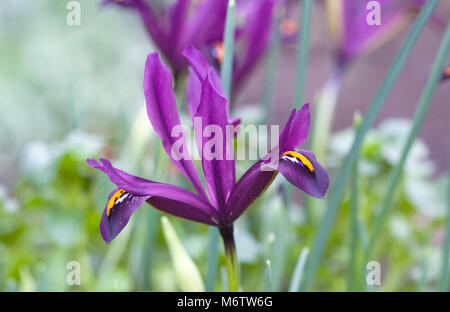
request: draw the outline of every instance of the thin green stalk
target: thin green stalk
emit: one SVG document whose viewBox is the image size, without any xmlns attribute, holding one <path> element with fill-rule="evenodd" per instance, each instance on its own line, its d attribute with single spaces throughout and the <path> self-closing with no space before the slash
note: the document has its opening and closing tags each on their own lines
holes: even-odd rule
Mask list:
<svg viewBox="0 0 450 312">
<path fill-rule="evenodd" d="M 289 289 L 289 292 L 296 292 L 299 290 L 306 262 L 307 257 L 309 252 L 309 248 L 308 247 L 304 247 L 300 254 L 295 268 Z"/>
<path fill-rule="evenodd" d="M 306 75 L 309 56 L 310 32 L 311 16 L 312 6 L 313 0 L 303 0 L 301 8 L 300 20 L 301 22 L 301 33 L 297 48 L 298 53 L 297 60 L 297 77 L 294 100 L 293 106 L 298 109 L 302 106 L 304 98 L 305 80 Z"/>
<path fill-rule="evenodd" d="M 266 260 L 266 274 L 265 272 L 266 278 L 264 287 L 264 291 L 269 292 L 273 291 L 273 277 L 271 268 L 271 264 L 270 260 Z"/>
<path fill-rule="evenodd" d="M 235 5 L 235 0 L 229 0 L 228 4 L 226 20 L 225 28 L 224 33 L 224 58 L 221 67 L 221 79 L 224 90 L 226 95 L 228 99 L 230 99 L 231 89 L 231 83 L 233 66 L 234 46 L 234 37 L 236 20 Z"/>
<path fill-rule="evenodd" d="M 264 122 L 267 123 L 271 112 L 271 106 L 273 99 L 273 95 L 275 86 L 276 76 L 278 64 L 280 45 L 281 37 L 279 31 L 279 27 L 281 18 L 285 13 L 276 12 L 277 16 L 274 24 L 272 29 L 271 42 L 267 56 L 266 60 L 265 75 L 264 74 L 263 88 L 261 101 L 264 112 Z"/>
<path fill-rule="evenodd" d="M 220 232 L 223 239 L 225 251 L 225 258 L 227 273 L 228 291 L 233 292 L 238 292 L 239 287 L 238 264 L 236 254 L 236 249 L 234 240 L 233 227 L 220 228 Z"/>
<path fill-rule="evenodd" d="M 449 266 L 450 244 L 450 149 L 449 152 L 449 165 L 447 175 L 447 215 L 446 236 L 443 250 L 442 261 L 441 278 L 439 287 L 440 291 L 448 291 L 449 275 Z"/>
<path fill-rule="evenodd" d="M 376 119 L 382 107 L 396 80 L 404 66 L 424 26 L 436 7 L 438 0 L 428 0 L 424 6 L 416 20 L 403 45 L 392 65 L 382 84 L 369 108 L 367 115 L 360 127 L 348 156 L 346 157 L 344 165 L 332 187 L 327 209 L 320 225 L 307 266 L 305 277 L 301 289 L 307 290 L 314 278 L 326 244 L 332 225 L 334 219 L 343 196 L 348 178 L 364 138 Z"/>
<path fill-rule="evenodd" d="M 439 291 L 448 291 L 449 275 L 449 267 L 450 245 L 450 145 L 449 143 L 448 162 L 449 165 L 447 170 L 447 217 L 446 232 L 446 236 L 443 250 L 442 259 L 441 278 L 439 286 Z"/>
<path fill-rule="evenodd" d="M 356 159 L 351 173 L 350 196 L 350 218 L 349 235 L 350 239 L 349 252 L 349 261 L 347 273 L 347 291 L 353 291 L 355 287 L 354 282 L 356 280 L 355 275 L 356 260 L 358 239 L 358 211 L 359 199 L 358 176 L 358 172 L 359 164 L 358 159 Z M 354 117 L 354 131 L 356 132 L 360 126 L 362 116 L 357 112 Z"/>
<path fill-rule="evenodd" d="M 214 291 L 218 269 L 218 242 L 219 234 L 216 227 L 209 227 L 208 241 L 207 264 L 207 270 L 206 283 L 205 287 L 208 292 Z"/>
<path fill-rule="evenodd" d="M 374 228 L 367 248 L 365 260 L 368 260 L 379 236 L 383 224 L 392 201 L 406 161 L 414 141 L 422 125 L 432 101 L 433 95 L 441 77 L 441 72 L 450 50 L 450 22 L 449 24 L 446 33 L 443 39 L 426 85 L 419 101 L 413 122 L 413 124 L 406 141 L 402 149 L 400 160 L 395 166 L 389 177 L 385 196 L 381 204 L 374 222 Z"/>
<path fill-rule="evenodd" d="M 349 253 L 349 257 L 347 281 L 347 291 L 353 291 L 354 287 L 355 275 L 355 269 L 357 245 L 358 237 L 358 201 L 359 203 L 358 194 L 358 163 L 356 160 L 352 171 L 351 177 L 350 198 L 350 221 L 349 234 L 350 238 Z"/>
</svg>

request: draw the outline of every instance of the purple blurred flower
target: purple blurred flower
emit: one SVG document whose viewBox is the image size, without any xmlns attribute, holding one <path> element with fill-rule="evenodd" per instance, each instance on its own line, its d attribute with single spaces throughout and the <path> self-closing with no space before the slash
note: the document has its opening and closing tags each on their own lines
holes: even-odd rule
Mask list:
<svg viewBox="0 0 450 312">
<path fill-rule="evenodd" d="M 104 0 L 105 4 L 113 3 L 118 5 L 136 10 L 140 16 L 149 35 L 170 64 L 175 76 L 183 71 L 188 65 L 182 54 L 183 48 L 190 44 L 200 49 L 208 58 L 211 63 L 219 67 L 222 60 L 224 51 L 222 42 L 225 23 L 228 0 L 205 0 L 201 1 L 187 0 L 176 0 L 171 7 L 167 7 L 165 2 L 161 1 L 157 4 L 147 0 Z M 262 56 L 269 42 L 273 8 L 276 0 L 237 0 L 236 39 L 236 48 L 233 79 L 233 85 L 238 86 Z"/>
<path fill-rule="evenodd" d="M 372 11 L 367 9 L 368 1 L 354 0 L 328 0 L 329 19 L 332 35 L 337 45 L 337 49 L 338 59 L 343 62 L 350 60 L 367 51 L 378 47 L 396 35 L 408 21 L 412 14 L 417 12 L 424 3 L 424 0 L 378 0 L 381 11 L 381 25 L 370 25 L 367 21 L 367 16 Z"/>
<path fill-rule="evenodd" d="M 290 182 L 310 195 L 319 198 L 324 197 L 329 185 L 328 173 L 318 162 L 312 152 L 296 148 L 307 138 L 310 122 L 309 103 L 297 111 L 293 110 L 279 137 L 279 144 L 268 153 L 275 151 L 279 166 L 275 166 L 265 157 L 257 161 L 236 183 L 234 159 L 228 160 L 229 151 L 233 151 L 233 140 L 223 140 L 221 159 L 202 157 L 202 165 L 207 193 L 203 187 L 199 175 L 190 157 L 181 158 L 173 154 L 172 148 L 176 143 L 183 155 L 189 155 L 183 133 L 175 139 L 171 134 L 173 128 L 180 125 L 170 71 L 160 60 L 157 53 L 150 53 L 147 59 L 143 86 L 146 100 L 148 117 L 172 162 L 191 183 L 196 193 L 177 186 L 148 180 L 132 175 L 112 166 L 109 160 L 101 158 L 100 162 L 88 158 L 87 163 L 92 167 L 102 170 L 116 186 L 110 195 L 100 223 L 100 229 L 103 239 L 108 243 L 116 237 L 126 225 L 133 212 L 146 202 L 155 208 L 172 215 L 209 225 L 217 226 L 221 230 L 231 228 L 233 223 L 268 187 L 279 172 Z M 208 126 L 213 125 L 226 132 L 225 128 L 231 123 L 226 99 L 217 73 L 209 64 L 203 54 L 192 46 L 188 46 L 183 53 L 191 66 L 188 91 L 191 117 L 202 117 L 201 133 Z M 196 141 L 200 156 L 208 141 L 203 137 L 196 137 Z"/>
</svg>

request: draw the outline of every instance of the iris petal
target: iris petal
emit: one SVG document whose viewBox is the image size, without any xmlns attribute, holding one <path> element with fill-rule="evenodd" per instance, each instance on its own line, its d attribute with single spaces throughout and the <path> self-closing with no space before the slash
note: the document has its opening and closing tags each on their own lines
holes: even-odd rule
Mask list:
<svg viewBox="0 0 450 312">
<path fill-rule="evenodd" d="M 280 134 L 280 151 L 283 152 L 291 150 L 301 145 L 306 139 L 308 135 L 310 126 L 310 104 L 306 103 L 299 110 L 295 112 L 295 115 L 291 114 L 290 119 L 289 129 L 285 131 L 282 131 L 282 138 Z"/>
<path fill-rule="evenodd" d="M 295 158 L 287 156 L 282 157 L 279 162 L 277 170 L 292 184 L 312 196 L 318 198 L 323 198 L 327 191 L 329 184 L 329 178 L 325 169 L 321 166 L 312 152 L 304 150 L 297 149 L 294 151 L 305 158 L 304 160 L 300 157 Z"/>
<path fill-rule="evenodd" d="M 100 229 L 103 237 L 107 243 L 116 237 L 127 223 L 132 213 L 145 201 L 159 210 L 178 217 L 197 222 L 210 225 L 217 225 L 217 221 L 219 217 L 218 211 L 212 206 L 197 195 L 185 189 L 173 185 L 151 181 L 135 176 L 113 167 L 108 159 L 100 159 L 101 163 L 93 159 L 88 159 L 87 163 L 92 167 L 103 171 L 118 188 L 113 191 L 110 195 L 102 217 Z M 114 195 L 120 199 L 111 207 L 109 204 Z M 125 193 L 115 194 L 120 190 L 124 190 Z M 130 195 L 123 196 L 126 193 Z"/>
<path fill-rule="evenodd" d="M 264 193 L 266 189 L 270 186 L 277 174 L 276 170 L 265 171 L 261 170 L 263 162 L 262 160 L 257 162 L 250 168 L 246 171 L 236 184 L 231 194 L 227 203 L 227 211 L 229 215 L 227 215 L 228 221 L 230 223 L 237 219 L 244 211 L 247 208 L 260 196 Z"/>
<path fill-rule="evenodd" d="M 202 92 L 200 104 L 197 111 L 196 117 L 200 117 L 202 121 L 202 128 L 194 131 L 201 131 L 201 136 L 196 135 L 199 148 L 202 158 L 202 164 L 206 185 L 211 199 L 216 207 L 224 207 L 226 200 L 235 184 L 235 171 L 233 155 L 233 141 L 234 137 L 228 138 L 227 135 L 228 116 L 227 111 L 227 100 L 217 92 L 213 85 L 214 70 L 211 67 L 207 76 L 202 85 Z M 212 126 L 217 127 L 212 134 L 215 137 L 205 137 L 209 129 L 213 130 Z"/>
<path fill-rule="evenodd" d="M 127 192 L 128 196 L 118 203 L 113 206 L 108 215 L 108 205 L 112 197 L 116 194 L 119 189 L 117 188 L 112 191 L 108 198 L 108 202 L 107 206 L 104 210 L 100 223 L 100 230 L 102 237 L 106 243 L 110 243 L 123 229 L 127 224 L 131 216 L 145 201 L 150 196 L 144 196 L 134 195 Z"/>
</svg>

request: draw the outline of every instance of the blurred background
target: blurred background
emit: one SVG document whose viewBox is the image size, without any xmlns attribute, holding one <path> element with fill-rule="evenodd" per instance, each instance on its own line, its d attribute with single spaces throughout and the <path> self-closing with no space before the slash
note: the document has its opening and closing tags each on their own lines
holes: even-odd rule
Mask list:
<svg viewBox="0 0 450 312">
<path fill-rule="evenodd" d="M 178 174 L 170 166 L 145 116 L 142 86 L 144 63 L 148 53 L 155 50 L 135 13 L 115 7 L 103 8 L 98 1 L 81 0 L 81 26 L 70 26 L 66 24 L 67 1 L 36 1 L 2 0 L 0 11 L 0 291 L 89 291 L 130 290 L 175 291 L 180 289 L 160 223 L 161 214 L 148 206 L 139 209 L 125 231 L 110 246 L 104 243 L 97 227 L 112 185 L 104 175 L 88 167 L 84 160 L 89 157 L 109 157 L 119 167 L 149 179 L 163 181 L 178 181 Z M 450 83 L 444 83 L 438 87 L 431 107 L 402 174 L 402 180 L 374 255 L 382 265 L 382 291 L 434 290 L 437 286 L 441 253 L 445 232 Z M 304 208 L 303 193 L 295 191 L 295 204 L 283 206 L 281 178 L 277 178 L 274 186 L 248 210 L 236 225 L 236 241 L 241 273 L 241 288 L 251 291 L 265 290 L 267 258 L 272 262 L 273 290 L 287 290 L 300 252 L 312 242 L 324 208 L 320 205 L 312 212 Z M 430 22 L 426 27 L 385 105 L 376 125 L 364 141 L 359 168 L 360 215 L 363 223 L 369 226 L 392 167 L 398 160 L 410 123 L 445 29 Z M 333 126 L 334 133 L 327 153 L 328 171 L 333 179 L 352 142 L 354 112 L 365 113 L 410 27 L 406 27 L 400 34 L 381 48 L 358 58 L 346 72 L 338 99 Z M 349 202 L 346 196 L 334 226 L 313 290 L 340 291 L 347 289 Z M 326 21 L 324 1 L 314 1 L 305 99 L 310 103 L 316 100 L 332 68 L 332 45 Z M 297 47 L 295 40 L 283 40 L 280 47 L 271 115 L 271 123 L 284 124 L 291 109 L 294 94 Z M 251 123 L 262 114 L 261 101 L 266 63 L 262 59 L 237 96 L 234 116 L 240 116 L 244 123 Z M 169 217 L 184 247 L 205 278 L 207 265 L 208 227 Z M 81 285 L 68 286 L 66 264 L 77 260 L 81 266 Z M 440 19 L 450 20 L 450 4 L 442 0 L 439 9 Z M 298 22 L 299 6 L 293 1 L 291 18 Z M 223 270 L 219 269 L 214 289 L 221 290 Z M 152 167 L 152 159 L 158 154 L 162 155 L 157 167 Z M 241 174 L 251 163 L 237 164 Z M 220 246 L 220 268 L 224 263 L 222 246 Z"/>
</svg>

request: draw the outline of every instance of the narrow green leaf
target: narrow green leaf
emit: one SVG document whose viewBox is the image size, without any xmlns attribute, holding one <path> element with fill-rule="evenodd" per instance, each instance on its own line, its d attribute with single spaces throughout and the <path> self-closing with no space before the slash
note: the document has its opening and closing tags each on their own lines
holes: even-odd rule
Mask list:
<svg viewBox="0 0 450 312">
<path fill-rule="evenodd" d="M 350 239 L 349 250 L 349 258 L 347 276 L 347 291 L 353 291 L 354 285 L 355 276 L 356 256 L 358 236 L 358 186 L 357 182 L 358 178 L 358 163 L 356 160 L 352 171 L 350 194 L 350 220 L 349 235 Z"/>
<path fill-rule="evenodd" d="M 376 119 L 385 101 L 408 58 L 427 21 L 433 12 L 439 0 L 429 0 L 422 9 L 407 37 L 400 51 L 396 57 L 391 67 L 375 97 L 359 130 L 353 143 L 352 147 L 336 180 L 330 194 L 328 206 L 319 228 L 315 239 L 307 266 L 305 277 L 301 286 L 301 290 L 307 290 L 314 278 L 332 227 L 333 222 L 342 199 L 353 165 L 364 138 Z"/>
<path fill-rule="evenodd" d="M 299 290 L 307 258 L 309 252 L 309 248 L 308 247 L 304 247 L 301 252 L 298 259 L 291 281 L 289 289 L 289 292 L 295 292 Z"/>
<path fill-rule="evenodd" d="M 270 260 L 266 260 L 265 280 L 264 287 L 264 291 L 269 292 L 273 291 L 273 280 L 271 266 L 271 262 Z"/>
<path fill-rule="evenodd" d="M 304 98 L 305 80 L 309 55 L 310 33 L 310 28 L 312 12 L 312 0 L 303 0 L 301 8 L 300 20 L 301 22 L 301 34 L 297 49 L 298 53 L 297 60 L 297 77 L 294 100 L 294 107 L 298 109 L 303 105 Z"/>
<path fill-rule="evenodd" d="M 349 236 L 350 240 L 349 249 L 349 260 L 347 272 L 347 291 L 354 291 L 354 281 L 356 280 L 355 273 L 357 251 L 358 235 L 358 210 L 359 200 L 358 193 L 359 195 L 358 180 L 358 159 L 356 159 L 351 173 L 350 196 L 350 217 Z M 362 116 L 357 112 L 354 116 L 354 131 L 356 132 L 360 126 L 362 120 Z"/>
<path fill-rule="evenodd" d="M 228 4 L 226 22 L 224 33 L 224 57 L 221 68 L 221 79 L 225 93 L 228 99 L 230 99 L 231 89 L 231 83 L 233 68 L 234 42 L 235 25 L 236 21 L 235 4 L 235 0 L 229 0 Z"/>
<path fill-rule="evenodd" d="M 443 250 L 442 261 L 441 278 L 439 287 L 440 291 L 448 291 L 449 275 L 449 266 L 450 244 L 450 148 L 449 149 L 449 153 L 448 158 L 449 168 L 447 172 L 447 215 L 446 236 Z"/>
<path fill-rule="evenodd" d="M 429 78 L 419 101 L 413 122 L 413 124 L 402 150 L 401 156 L 399 161 L 395 166 L 389 177 L 388 183 L 386 189 L 386 195 L 383 199 L 374 222 L 374 228 L 371 236 L 370 237 L 365 259 L 368 260 L 375 245 L 388 211 L 391 204 L 406 161 L 414 141 L 417 136 L 431 104 L 434 93 L 441 77 L 441 72 L 450 50 L 450 22 L 442 42 L 439 51 L 432 68 Z"/>
</svg>

